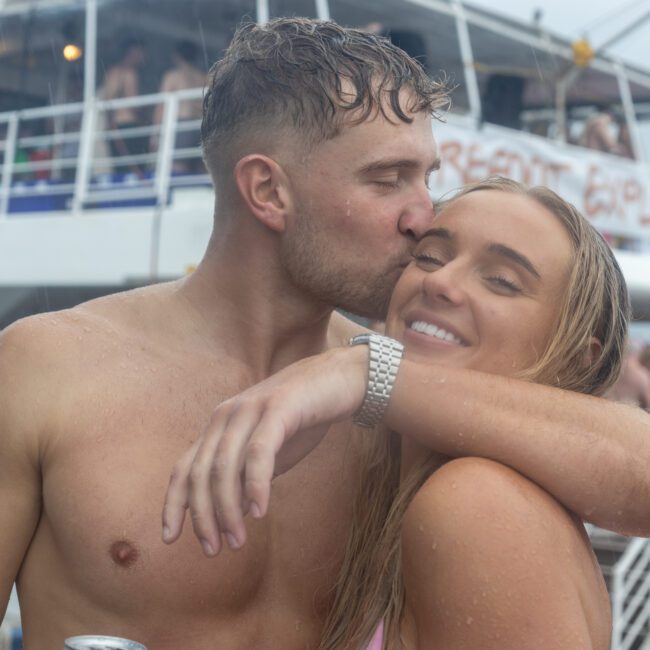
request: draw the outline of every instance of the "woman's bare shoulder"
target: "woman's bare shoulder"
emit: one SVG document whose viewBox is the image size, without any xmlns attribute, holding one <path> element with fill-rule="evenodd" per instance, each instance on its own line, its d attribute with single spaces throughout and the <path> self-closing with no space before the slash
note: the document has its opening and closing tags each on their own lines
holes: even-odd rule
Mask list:
<svg viewBox="0 0 650 650">
<path fill-rule="evenodd" d="M 489 460 L 474 458 L 452 460 L 430 477 L 416 495 L 406 512 L 402 532 L 403 566 L 408 609 L 417 621 L 419 639 L 437 639 L 442 647 L 521 648 L 607 648 L 609 614 L 606 591 L 582 527 L 563 507 L 541 488 L 510 468 Z"/>
</svg>

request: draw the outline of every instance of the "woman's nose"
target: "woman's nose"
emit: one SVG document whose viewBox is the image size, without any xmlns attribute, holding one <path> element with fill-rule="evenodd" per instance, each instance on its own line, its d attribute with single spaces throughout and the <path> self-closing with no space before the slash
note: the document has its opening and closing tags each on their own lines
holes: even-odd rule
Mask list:
<svg viewBox="0 0 650 650">
<path fill-rule="evenodd" d="M 463 303 L 466 297 L 466 293 L 464 287 L 464 277 L 461 269 L 457 267 L 451 262 L 434 271 L 428 273 L 423 277 L 422 284 L 422 290 L 426 299 L 433 302 L 437 301 L 446 303 L 452 305 L 459 305 Z"/>
</svg>

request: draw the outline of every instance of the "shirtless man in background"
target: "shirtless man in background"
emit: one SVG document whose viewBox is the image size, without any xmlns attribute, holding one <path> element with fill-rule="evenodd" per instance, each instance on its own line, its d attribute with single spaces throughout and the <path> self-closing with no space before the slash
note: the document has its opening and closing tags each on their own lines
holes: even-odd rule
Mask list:
<svg viewBox="0 0 650 650">
<path fill-rule="evenodd" d="M 195 66 L 198 55 L 198 48 L 194 43 L 187 41 L 181 41 L 175 45 L 173 56 L 174 66 L 164 74 L 159 89 L 159 93 L 165 93 L 203 87 L 206 82 L 206 74 Z M 198 128 L 187 129 L 183 123 L 199 119 L 202 114 L 202 100 L 198 99 L 187 99 L 179 101 L 177 118 L 178 122 L 175 149 L 195 148 L 199 150 L 200 140 Z M 200 158 L 174 160 L 173 167 L 174 171 L 203 171 Z M 163 103 L 158 103 L 155 108 L 153 122 L 157 125 L 161 124 L 163 115 Z M 159 136 L 156 132 L 152 138 L 151 149 L 157 149 L 159 141 Z"/>
<path fill-rule="evenodd" d="M 109 100 L 129 98 L 138 96 L 140 92 L 139 85 L 139 68 L 144 64 L 145 54 L 143 45 L 135 39 L 127 39 L 123 45 L 123 55 L 120 62 L 108 69 L 104 79 L 102 91 L 102 99 Z M 142 126 L 142 119 L 135 107 L 120 107 L 110 111 L 109 127 L 118 133 L 113 134 L 109 141 L 112 158 L 143 154 L 147 152 L 147 136 L 123 134 L 119 132 Z M 129 162 L 115 165 L 122 172 L 126 166 L 135 173 L 141 174 L 145 166 L 139 162 Z"/>
<path fill-rule="evenodd" d="M 27 650 L 61 649 L 65 637 L 77 634 L 107 634 L 139 640 L 153 650 L 259 649 L 292 650 L 316 649 L 331 599 L 351 519 L 360 434 L 347 423 L 332 427 L 316 451 L 276 481 L 269 516 L 250 525 L 247 545 L 237 553 L 225 548 L 217 558 L 207 559 L 189 529 L 170 547 L 160 539 L 160 511 L 172 466 L 204 428 L 216 404 L 298 359 L 346 342 L 359 328 L 331 310 L 335 304 L 369 317 L 382 317 L 395 282 L 434 215 L 426 182 L 438 163 L 432 132 L 431 113 L 445 102 L 445 94 L 401 51 L 377 37 L 327 23 L 290 19 L 243 27 L 212 76 L 202 127 L 204 155 L 217 191 L 213 237 L 196 272 L 184 279 L 95 300 L 70 310 L 32 317 L 13 324 L 0 337 L 0 615 L 16 579 Z M 585 519 L 622 531 L 650 534 L 650 440 L 646 415 L 614 403 L 502 378 L 446 368 L 447 388 L 443 401 L 432 387 L 431 403 L 448 412 L 440 443 L 448 449 L 458 442 L 453 412 L 480 420 L 482 405 L 498 404 L 501 416 L 488 435 L 467 442 L 466 453 L 498 459 L 525 473 Z M 556 431 L 564 440 L 559 454 L 557 437 L 540 435 L 538 431 Z"/>
</svg>

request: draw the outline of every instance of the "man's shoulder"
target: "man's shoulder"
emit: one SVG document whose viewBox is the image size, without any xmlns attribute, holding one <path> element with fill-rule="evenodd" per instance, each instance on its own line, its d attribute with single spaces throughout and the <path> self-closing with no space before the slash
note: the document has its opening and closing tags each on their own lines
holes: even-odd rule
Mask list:
<svg viewBox="0 0 650 650">
<path fill-rule="evenodd" d="M 42 372 L 53 364 L 63 368 L 77 362 L 81 351 L 94 346 L 103 339 L 115 342 L 138 332 L 138 322 L 145 316 L 149 304 L 155 302 L 160 290 L 147 287 L 97 298 L 67 309 L 33 315 L 14 322 L 0 333 L 0 362 L 11 363 L 20 362 L 20 367 L 32 370 L 32 361 Z"/>
</svg>

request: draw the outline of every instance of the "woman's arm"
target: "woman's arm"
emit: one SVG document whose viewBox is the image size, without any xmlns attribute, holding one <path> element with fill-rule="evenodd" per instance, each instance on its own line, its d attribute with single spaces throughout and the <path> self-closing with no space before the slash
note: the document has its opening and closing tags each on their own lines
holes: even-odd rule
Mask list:
<svg viewBox="0 0 650 650">
<path fill-rule="evenodd" d="M 532 479 L 579 516 L 599 526 L 630 534 L 650 535 L 650 416 L 638 409 L 579 394 L 479 372 L 413 362 L 405 358 L 400 368 L 385 419 L 390 428 L 413 438 L 435 451 L 450 456 L 477 456 L 496 460 Z M 218 546 L 221 532 L 229 531 L 241 545 L 246 537 L 242 516 L 249 502 L 254 503 L 253 516 L 265 515 L 272 476 L 290 468 L 316 446 L 330 423 L 348 418 L 361 407 L 367 384 L 367 350 L 364 345 L 351 348 L 338 348 L 294 364 L 218 407 L 204 433 L 174 467 L 163 511 L 164 541 L 173 542 L 180 534 L 186 508 L 190 508 L 196 536 Z"/>
<path fill-rule="evenodd" d="M 433 474 L 417 494 L 407 510 L 402 529 L 403 571 L 406 601 L 402 634 L 416 641 L 414 647 L 424 649 L 438 647 L 453 650 L 476 648 L 483 650 L 565 650 L 606 650 L 609 646 L 610 613 L 606 589 L 584 533 L 563 508 L 541 489 L 509 468 L 486 460 L 469 458 L 452 461 Z"/>
</svg>

